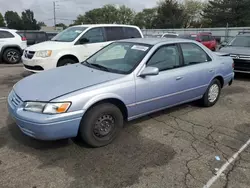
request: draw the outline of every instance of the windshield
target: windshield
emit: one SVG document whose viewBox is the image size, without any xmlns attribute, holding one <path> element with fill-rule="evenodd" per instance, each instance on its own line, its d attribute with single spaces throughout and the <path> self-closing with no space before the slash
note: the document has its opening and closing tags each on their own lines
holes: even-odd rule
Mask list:
<svg viewBox="0 0 250 188">
<path fill-rule="evenodd" d="M 250 47 L 250 36 L 238 36 L 234 38 L 229 44 L 231 46 L 246 47 Z"/>
<path fill-rule="evenodd" d="M 67 42 L 71 42 L 75 40 L 83 31 L 87 29 L 87 27 L 71 27 L 61 32 L 51 39 L 52 41 Z"/>
<path fill-rule="evenodd" d="M 145 56 L 151 47 L 150 45 L 122 42 L 116 42 L 109 45 L 98 52 L 84 62 L 82 63 L 87 66 L 105 71 L 122 74 L 128 74 L 132 72 L 137 66 Z"/>
</svg>

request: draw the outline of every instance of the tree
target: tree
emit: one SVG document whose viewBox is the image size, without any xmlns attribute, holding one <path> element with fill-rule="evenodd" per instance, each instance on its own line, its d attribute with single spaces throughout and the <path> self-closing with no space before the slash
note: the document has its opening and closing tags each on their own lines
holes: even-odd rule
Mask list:
<svg viewBox="0 0 250 188">
<path fill-rule="evenodd" d="M 28 9 L 26 10 L 23 12 L 22 11 L 22 15 L 21 19 L 22 17 L 23 26 L 25 30 L 39 30 L 40 28 L 40 27 L 37 23 L 36 18 L 35 20 L 34 15 L 33 11 L 32 11 Z"/>
<path fill-rule="evenodd" d="M 41 27 L 46 27 L 46 24 L 43 22 L 38 22 L 38 26 Z"/>
<path fill-rule="evenodd" d="M 57 25 L 56 23 L 56 27 L 63 27 L 63 29 L 66 29 L 68 27 L 66 25 L 62 23 L 58 23 Z"/>
<path fill-rule="evenodd" d="M 8 28 L 13 29 L 22 30 L 23 28 L 22 20 L 21 19 L 17 12 L 12 11 L 8 11 L 6 12 L 4 17 Z"/>
<path fill-rule="evenodd" d="M 228 23 L 228 25 L 233 27 L 248 26 L 250 23 L 250 13 L 248 9 L 249 9 L 250 5 L 250 0 L 210 0 L 207 5 L 204 9 L 203 13 L 204 21 L 207 27 L 225 27 Z"/>
<path fill-rule="evenodd" d="M 155 21 L 157 17 L 157 10 L 156 8 L 153 8 L 149 9 L 142 9 L 144 10 L 136 14 L 134 18 L 134 23 L 132 24 L 136 25 L 141 28 L 151 29 L 155 28 Z"/>
<path fill-rule="evenodd" d="M 198 0 L 185 0 L 184 5 L 184 15 L 185 13 L 184 26 L 186 28 L 193 27 L 197 27 L 197 25 L 201 24 L 202 15 L 201 15 L 203 11 L 204 5 L 204 3 Z"/>
<path fill-rule="evenodd" d="M 120 6 L 117 10 L 117 23 L 122 24 L 132 24 L 134 20 L 135 14 L 135 13 L 131 8 L 127 7 L 124 5 Z"/>
<path fill-rule="evenodd" d="M 4 18 L 0 12 L 0 27 L 5 27 L 6 26 L 5 23 Z"/>
<path fill-rule="evenodd" d="M 163 29 L 166 28 L 178 28 L 183 27 L 185 14 L 183 6 L 176 1 L 178 0 L 163 0 L 159 2 L 157 9 L 157 17 L 155 21 L 156 27 L 157 28 Z"/>
</svg>

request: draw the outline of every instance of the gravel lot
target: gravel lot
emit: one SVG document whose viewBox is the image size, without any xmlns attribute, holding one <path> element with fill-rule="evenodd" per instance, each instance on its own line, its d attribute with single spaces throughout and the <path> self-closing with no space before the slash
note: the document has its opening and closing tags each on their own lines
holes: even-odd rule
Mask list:
<svg viewBox="0 0 250 188">
<path fill-rule="evenodd" d="M 86 146 L 73 139 L 50 142 L 38 141 L 23 135 L 8 115 L 6 97 L 14 84 L 19 80 L 29 74 L 19 66 L 11 67 L 0 65 L 0 165 L 0 187 L 7 188 L 11 187 L 38 188 L 81 188 L 184 188 L 188 187 L 193 188 L 202 187 L 215 175 L 217 170 L 241 148 L 248 140 L 250 136 L 250 76 L 239 75 L 231 87 L 226 87 L 223 91 L 219 102 L 213 108 L 201 108 L 195 103 L 188 104 L 153 114 L 127 124 L 119 138 L 112 144 L 103 148 L 93 149 Z M 216 188 L 247 188 L 250 184 L 250 150 L 248 146 L 228 167 L 211 187 Z M 215 160 L 217 155 L 221 160 Z"/>
</svg>

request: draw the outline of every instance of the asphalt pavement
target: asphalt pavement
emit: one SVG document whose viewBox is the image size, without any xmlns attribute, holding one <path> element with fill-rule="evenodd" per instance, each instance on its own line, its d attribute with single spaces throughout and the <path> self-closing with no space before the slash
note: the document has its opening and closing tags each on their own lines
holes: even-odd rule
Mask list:
<svg viewBox="0 0 250 188">
<path fill-rule="evenodd" d="M 94 149 L 83 144 L 75 139 L 71 139 L 49 142 L 35 140 L 22 134 L 8 114 L 6 98 L 13 85 L 21 79 L 29 75 L 21 66 L 8 66 L 0 65 L 0 187 L 7 188 L 82 188 L 197 188 L 207 186 L 214 188 L 246 188 L 250 186 L 250 149 L 246 144 L 250 137 L 250 76 L 238 75 L 232 86 L 224 88 L 220 99 L 214 107 L 208 108 L 202 108 L 196 102 L 183 105 L 156 113 L 134 121 L 127 123 L 121 135 L 111 144 L 105 147 Z M 244 151 L 239 150 L 245 145 Z M 231 158 L 238 153 L 237 158 Z M 225 170 L 221 168 L 226 165 Z"/>
</svg>

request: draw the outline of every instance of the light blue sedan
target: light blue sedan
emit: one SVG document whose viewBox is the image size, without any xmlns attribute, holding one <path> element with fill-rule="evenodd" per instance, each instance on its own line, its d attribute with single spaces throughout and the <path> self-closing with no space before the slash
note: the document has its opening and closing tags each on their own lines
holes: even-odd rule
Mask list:
<svg viewBox="0 0 250 188">
<path fill-rule="evenodd" d="M 23 133 L 34 138 L 44 140 L 54 140 L 79 136 L 87 143 L 93 147 L 98 147 L 106 145 L 113 141 L 123 127 L 123 123 L 160 110 L 192 101 L 199 100 L 207 107 L 213 106 L 217 102 L 222 88 L 227 85 L 231 85 L 234 77 L 232 58 L 223 54 L 216 54 L 197 42 L 183 39 L 175 39 L 146 38 L 142 39 L 132 39 L 115 42 L 100 50 L 84 62 L 47 71 L 27 77 L 17 83 L 13 88 L 8 97 L 8 107 L 10 113 Z"/>
</svg>

